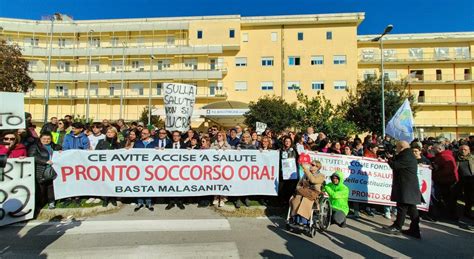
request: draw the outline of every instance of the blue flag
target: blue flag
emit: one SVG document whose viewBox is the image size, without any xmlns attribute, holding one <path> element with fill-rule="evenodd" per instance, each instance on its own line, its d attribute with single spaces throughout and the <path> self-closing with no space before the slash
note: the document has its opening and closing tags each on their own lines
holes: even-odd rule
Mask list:
<svg viewBox="0 0 474 259">
<path fill-rule="evenodd" d="M 412 112 L 408 98 L 405 101 L 388 123 L 386 127 L 386 134 L 391 136 L 396 139 L 406 141 L 410 143 L 414 139 L 413 124 L 414 125 Z"/>
</svg>

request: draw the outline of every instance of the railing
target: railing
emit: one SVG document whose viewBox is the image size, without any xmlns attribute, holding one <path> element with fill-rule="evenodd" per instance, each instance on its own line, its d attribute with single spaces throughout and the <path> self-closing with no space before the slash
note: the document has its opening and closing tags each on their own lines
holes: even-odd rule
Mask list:
<svg viewBox="0 0 474 259">
<path fill-rule="evenodd" d="M 212 90 L 208 87 L 198 87 L 196 95 L 197 98 L 224 98 L 228 95 L 225 90 L 218 90 L 216 89 Z M 50 91 L 49 99 L 75 99 L 82 100 L 87 98 L 87 95 L 84 93 L 76 94 L 72 91 L 66 94 L 54 91 Z M 123 98 L 141 99 L 145 99 L 149 98 L 148 93 L 149 89 L 145 86 L 142 90 L 134 91 L 130 89 L 124 89 L 124 93 Z M 107 94 L 102 91 L 98 94 L 92 91 L 88 98 L 92 99 L 120 99 L 120 92 L 116 90 L 113 94 L 109 93 Z M 25 98 L 34 99 L 45 99 L 44 89 L 41 89 L 25 94 Z M 163 98 L 163 94 L 157 94 L 156 87 L 152 87 L 152 99 L 158 99 Z"/>
<path fill-rule="evenodd" d="M 472 79 L 472 75 L 470 74 L 465 73 L 455 74 L 418 74 L 412 73 L 406 77 L 406 80 L 411 83 L 418 83 L 416 82 L 425 83 L 429 82 L 432 83 L 440 82 L 461 81 L 471 81 Z"/>
<path fill-rule="evenodd" d="M 442 61 L 468 61 L 473 59 L 469 50 L 456 50 L 456 48 L 449 48 L 449 51 L 443 53 L 432 51 L 434 50 L 428 51 L 424 50 L 420 52 L 412 52 L 408 49 L 384 49 L 385 54 L 384 57 L 384 62 L 412 62 L 410 63 L 419 62 Z M 363 49 L 359 51 L 359 62 L 364 63 L 380 63 L 381 59 L 380 54 L 380 50 L 376 49 Z"/>
<path fill-rule="evenodd" d="M 418 116 L 414 118 L 415 122 L 415 125 L 431 125 L 438 126 L 436 125 L 442 126 L 446 125 L 450 126 L 465 125 L 470 125 L 474 124 L 472 118 L 458 118 L 457 123 L 455 117 L 440 117 L 428 118 L 418 117 Z"/>
<path fill-rule="evenodd" d="M 473 103 L 473 97 L 469 96 L 421 96 L 417 96 L 414 101 L 418 104 L 446 104 L 465 103 L 465 104 L 469 103 Z"/>
</svg>

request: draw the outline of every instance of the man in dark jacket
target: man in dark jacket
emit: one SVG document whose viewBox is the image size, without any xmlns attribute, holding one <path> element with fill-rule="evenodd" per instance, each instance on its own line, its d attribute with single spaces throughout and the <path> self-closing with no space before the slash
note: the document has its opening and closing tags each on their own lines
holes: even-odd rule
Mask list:
<svg viewBox="0 0 474 259">
<path fill-rule="evenodd" d="M 468 145 L 460 145 L 459 152 L 456 158 L 460 180 L 461 194 L 463 191 L 465 201 L 464 214 L 467 218 L 474 219 L 472 212 L 472 208 L 474 201 L 474 155 L 470 154 L 470 149 Z"/>
<path fill-rule="evenodd" d="M 395 222 L 390 226 L 386 227 L 386 230 L 393 234 L 398 234 L 402 233 L 416 238 L 421 239 L 419 224 L 419 215 L 416 205 L 421 203 L 421 195 L 417 173 L 417 160 L 411 150 L 408 142 L 404 141 L 401 141 L 397 143 L 396 149 L 397 155 L 388 162 L 393 171 L 392 189 L 391 196 L 391 201 L 397 202 L 397 217 Z M 408 230 L 402 230 L 407 212 L 409 213 L 411 221 L 410 226 Z"/>
<path fill-rule="evenodd" d="M 184 144 L 181 140 L 181 133 L 178 131 L 173 131 L 172 134 L 172 142 L 168 143 L 168 144 L 165 149 L 186 149 L 188 144 Z M 183 201 L 181 198 L 171 197 L 170 196 L 168 204 L 165 208 L 165 210 L 169 210 L 177 205 L 179 209 L 184 210 L 185 208 Z"/>
</svg>

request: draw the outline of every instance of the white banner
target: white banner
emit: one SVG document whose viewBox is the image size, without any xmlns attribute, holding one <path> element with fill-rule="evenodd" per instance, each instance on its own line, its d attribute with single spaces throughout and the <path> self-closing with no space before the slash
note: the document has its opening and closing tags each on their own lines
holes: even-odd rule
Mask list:
<svg viewBox="0 0 474 259">
<path fill-rule="evenodd" d="M 192 85 L 175 83 L 164 83 L 164 104 L 166 115 L 165 125 L 167 130 L 172 131 L 177 130 L 183 132 L 190 128 L 191 118 L 193 111 L 195 100 L 196 90 L 196 86 Z"/>
<path fill-rule="evenodd" d="M 26 128 L 25 124 L 24 103 L 24 93 L 0 92 L 0 130 L 9 129 L 19 129 Z"/>
<path fill-rule="evenodd" d="M 164 197 L 187 196 L 219 195 L 230 196 L 261 195 L 277 196 L 278 187 L 279 161 L 279 151 L 235 150 L 186 150 L 124 149 L 120 150 L 89 151 L 73 150 L 53 153 L 53 167 L 59 175 L 54 181 L 55 199 L 78 196 L 144 197 Z"/>
<path fill-rule="evenodd" d="M 0 226 L 31 219 L 33 218 L 35 205 L 35 175 L 34 158 L 26 158 L 22 159 L 8 159 L 6 166 L 0 176 Z"/>
<path fill-rule="evenodd" d="M 394 202 L 390 201 L 392 186 L 392 170 L 387 162 L 381 162 L 375 159 L 360 157 L 329 154 L 306 151 L 306 153 L 313 159 L 319 160 L 322 164 L 321 172 L 327 176 L 332 175 L 336 170 L 340 170 L 344 173 L 345 177 L 344 183 L 349 187 L 350 191 L 349 200 L 358 202 L 394 206 Z M 428 211 L 431 191 L 431 169 L 427 166 L 418 166 L 418 176 L 421 192 L 425 202 L 417 206 L 421 210 Z M 329 176 L 326 181 L 330 181 Z"/>
</svg>

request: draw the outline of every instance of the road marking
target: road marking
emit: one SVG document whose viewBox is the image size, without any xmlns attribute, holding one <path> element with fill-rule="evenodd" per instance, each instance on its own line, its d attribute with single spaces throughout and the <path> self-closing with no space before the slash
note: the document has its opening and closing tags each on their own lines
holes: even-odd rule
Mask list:
<svg viewBox="0 0 474 259">
<path fill-rule="evenodd" d="M 195 219 L 193 220 L 130 220 L 108 221 L 80 221 L 58 222 L 45 230 L 38 235 L 85 234 L 108 233 L 129 232 L 146 232 L 169 231 L 212 231 L 231 230 L 229 222 L 225 219 Z"/>
<path fill-rule="evenodd" d="M 91 247 L 84 249 L 72 249 L 52 248 L 43 250 L 41 254 L 47 256 L 48 259 L 81 258 L 111 258 L 115 259 L 130 258 L 180 258 L 239 258 L 239 254 L 237 246 L 235 242 L 218 242 L 214 243 L 191 243 L 169 244 L 150 245 L 128 246 Z M 4 256 L 13 258 L 24 257 L 28 257 L 34 255 L 38 256 L 38 254 L 33 253 L 30 255 L 28 251 L 22 251 L 18 253 L 8 253 Z"/>
</svg>

